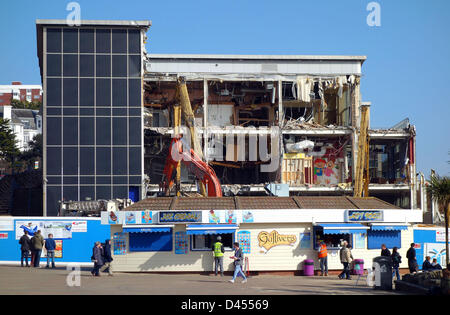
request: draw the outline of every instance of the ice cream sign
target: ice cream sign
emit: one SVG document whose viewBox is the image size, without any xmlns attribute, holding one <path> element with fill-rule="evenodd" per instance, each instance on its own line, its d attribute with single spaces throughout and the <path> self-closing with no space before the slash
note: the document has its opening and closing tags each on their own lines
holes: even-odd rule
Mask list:
<svg viewBox="0 0 450 315">
<path fill-rule="evenodd" d="M 193 222 L 201 222 L 202 218 L 202 212 L 200 211 L 173 211 L 169 212 L 159 212 L 159 222 L 162 223 L 172 223 Z"/>
<path fill-rule="evenodd" d="M 370 222 L 383 221 L 383 211 L 379 210 L 347 210 L 346 213 L 346 222 Z"/>
</svg>

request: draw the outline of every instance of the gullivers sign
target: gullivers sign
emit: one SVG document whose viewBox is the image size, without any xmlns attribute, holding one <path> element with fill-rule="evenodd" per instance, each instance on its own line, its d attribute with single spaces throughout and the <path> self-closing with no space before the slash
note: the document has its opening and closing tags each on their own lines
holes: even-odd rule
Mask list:
<svg viewBox="0 0 450 315">
<path fill-rule="evenodd" d="M 263 231 L 258 234 L 258 238 L 259 246 L 263 248 L 267 251 L 276 246 L 283 245 L 290 245 L 292 246 L 297 240 L 297 236 L 295 235 L 282 235 L 277 232 L 275 230 L 269 233 L 265 231 Z"/>
</svg>

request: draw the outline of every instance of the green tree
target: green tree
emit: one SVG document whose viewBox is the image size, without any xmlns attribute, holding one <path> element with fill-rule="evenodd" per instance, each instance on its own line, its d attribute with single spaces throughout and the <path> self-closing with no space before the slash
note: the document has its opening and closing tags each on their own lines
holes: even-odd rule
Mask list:
<svg viewBox="0 0 450 315">
<path fill-rule="evenodd" d="M 11 105 L 13 108 L 20 109 L 26 109 L 39 110 L 42 104 L 42 102 L 38 101 L 29 102 L 27 101 L 23 101 L 12 99 L 11 101 Z"/>
<path fill-rule="evenodd" d="M 20 153 L 19 149 L 17 147 L 17 141 L 14 133 L 10 127 L 9 120 L 0 118 L 0 157 L 7 161 L 10 165 L 13 170 L 19 166 L 18 160 Z"/>
<path fill-rule="evenodd" d="M 427 190 L 431 195 L 433 199 L 437 201 L 439 206 L 439 210 L 444 213 L 445 221 L 446 248 L 446 263 L 448 269 L 449 263 L 449 237 L 448 232 L 449 226 L 450 204 L 450 177 L 441 177 L 438 175 L 433 175 L 430 179 L 430 186 L 428 186 Z"/>
<path fill-rule="evenodd" d="M 20 160 L 24 162 L 27 166 L 29 168 L 33 168 L 34 166 L 34 162 L 39 159 L 42 159 L 42 154 L 43 150 L 42 149 L 42 134 L 38 134 L 30 141 L 28 143 L 30 149 L 20 154 Z"/>
</svg>

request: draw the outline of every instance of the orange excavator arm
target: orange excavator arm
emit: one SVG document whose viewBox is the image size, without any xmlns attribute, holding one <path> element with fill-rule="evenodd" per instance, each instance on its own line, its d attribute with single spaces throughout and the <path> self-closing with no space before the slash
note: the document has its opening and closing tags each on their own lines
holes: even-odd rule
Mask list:
<svg viewBox="0 0 450 315">
<path fill-rule="evenodd" d="M 187 152 L 183 150 L 182 141 L 178 138 L 173 138 L 170 145 L 168 154 L 163 172 L 161 188 L 167 196 L 174 183 L 172 178 L 177 165 L 180 160 L 196 177 L 200 181 L 207 187 L 207 195 L 211 197 L 222 197 L 222 192 L 220 182 L 212 168 L 206 163 L 191 149 Z"/>
</svg>

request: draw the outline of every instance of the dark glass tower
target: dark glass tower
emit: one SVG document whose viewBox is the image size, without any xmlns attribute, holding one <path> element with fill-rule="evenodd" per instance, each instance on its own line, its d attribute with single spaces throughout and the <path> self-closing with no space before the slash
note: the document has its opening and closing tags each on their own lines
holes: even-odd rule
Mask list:
<svg viewBox="0 0 450 315">
<path fill-rule="evenodd" d="M 143 193 L 143 138 L 142 83 L 143 37 L 151 22 L 103 21 L 83 21 L 80 27 L 71 27 L 58 20 L 37 20 L 38 48 L 44 92 L 43 105 L 43 125 L 44 163 L 43 167 L 44 189 L 44 215 L 51 216 L 58 214 L 60 200 L 92 200 L 120 198 L 128 198 L 138 201 Z"/>
</svg>

